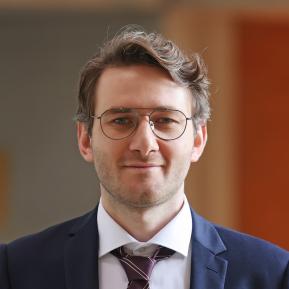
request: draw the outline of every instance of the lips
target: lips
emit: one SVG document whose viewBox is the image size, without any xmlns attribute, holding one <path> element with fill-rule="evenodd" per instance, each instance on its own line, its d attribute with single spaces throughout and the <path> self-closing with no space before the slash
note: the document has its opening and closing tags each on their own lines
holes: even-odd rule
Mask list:
<svg viewBox="0 0 289 289">
<path fill-rule="evenodd" d="M 164 162 L 157 161 L 159 162 L 153 161 L 145 161 L 133 160 L 129 160 L 131 161 L 126 161 L 121 164 L 121 165 L 123 168 L 140 169 L 148 169 L 159 168 L 164 166 Z"/>
<path fill-rule="evenodd" d="M 159 167 L 163 166 L 161 164 L 149 163 L 133 163 L 131 164 L 124 164 L 123 167 L 132 168 L 150 168 Z"/>
</svg>

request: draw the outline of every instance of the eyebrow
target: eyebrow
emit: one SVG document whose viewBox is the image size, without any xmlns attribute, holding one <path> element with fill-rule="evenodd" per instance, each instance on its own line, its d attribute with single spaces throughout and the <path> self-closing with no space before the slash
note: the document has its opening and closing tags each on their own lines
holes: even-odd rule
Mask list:
<svg viewBox="0 0 289 289">
<path fill-rule="evenodd" d="M 136 109 L 145 110 L 165 110 L 169 109 L 173 110 L 177 110 L 178 109 L 172 106 L 159 106 L 155 107 L 112 107 L 107 110 L 112 110 L 114 112 L 129 112 Z"/>
</svg>

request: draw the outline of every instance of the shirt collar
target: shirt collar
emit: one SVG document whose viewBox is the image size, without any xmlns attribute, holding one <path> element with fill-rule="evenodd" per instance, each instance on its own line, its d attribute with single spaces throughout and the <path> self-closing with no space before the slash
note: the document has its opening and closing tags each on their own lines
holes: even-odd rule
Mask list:
<svg viewBox="0 0 289 289">
<path fill-rule="evenodd" d="M 184 256 L 188 255 L 189 248 L 192 230 L 192 219 L 189 205 L 185 196 L 184 204 L 180 211 L 172 220 L 147 242 L 140 242 L 137 240 L 113 220 L 111 216 L 107 213 L 103 207 L 101 200 L 100 201 L 97 215 L 97 219 L 99 234 L 99 257 L 100 257 L 121 246 L 128 245 L 132 248 L 137 248 L 151 244 L 164 246 L 177 252 Z"/>
</svg>

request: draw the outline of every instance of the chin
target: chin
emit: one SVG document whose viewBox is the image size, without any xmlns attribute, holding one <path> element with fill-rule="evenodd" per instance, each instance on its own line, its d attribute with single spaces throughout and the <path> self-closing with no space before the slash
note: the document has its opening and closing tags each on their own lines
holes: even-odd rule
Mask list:
<svg viewBox="0 0 289 289">
<path fill-rule="evenodd" d="M 139 209 L 143 209 L 155 207 L 161 205 L 162 202 L 161 202 L 157 200 L 140 200 L 136 201 L 132 200 L 134 201 L 126 201 L 126 205 L 131 208 Z"/>
<path fill-rule="evenodd" d="M 141 189 L 143 190 L 137 194 L 135 190 L 134 192 L 134 198 L 128 198 L 124 201 L 131 207 L 140 208 L 148 208 L 158 206 L 164 203 L 168 200 L 169 196 L 163 195 L 158 191 L 149 190 L 145 190 Z"/>
</svg>

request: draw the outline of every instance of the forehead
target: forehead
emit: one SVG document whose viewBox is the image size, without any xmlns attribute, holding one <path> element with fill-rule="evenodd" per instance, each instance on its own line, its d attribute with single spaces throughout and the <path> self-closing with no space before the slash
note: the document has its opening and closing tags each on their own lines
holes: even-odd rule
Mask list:
<svg viewBox="0 0 289 289">
<path fill-rule="evenodd" d="M 95 112 L 100 113 L 108 109 L 115 107 L 170 107 L 189 113 L 191 112 L 192 98 L 191 94 L 188 89 L 180 86 L 172 80 L 168 73 L 159 68 L 146 65 L 130 65 L 132 66 L 111 67 L 106 69 L 99 78 L 95 91 Z"/>
</svg>

